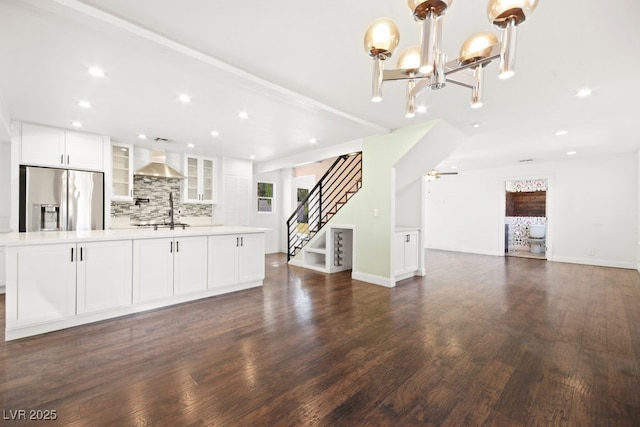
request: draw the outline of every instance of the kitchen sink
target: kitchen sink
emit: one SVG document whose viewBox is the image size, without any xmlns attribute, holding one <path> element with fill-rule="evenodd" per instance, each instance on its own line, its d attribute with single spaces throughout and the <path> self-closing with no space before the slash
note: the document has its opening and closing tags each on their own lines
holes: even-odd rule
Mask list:
<svg viewBox="0 0 640 427">
<path fill-rule="evenodd" d="M 138 227 L 153 227 L 155 231 L 161 228 L 172 228 L 172 225 L 175 228 L 180 228 L 184 229 L 189 226 L 189 224 L 177 222 L 175 222 L 172 224 L 170 222 L 162 221 L 139 221 L 137 222 L 132 222 L 131 225 Z"/>
</svg>

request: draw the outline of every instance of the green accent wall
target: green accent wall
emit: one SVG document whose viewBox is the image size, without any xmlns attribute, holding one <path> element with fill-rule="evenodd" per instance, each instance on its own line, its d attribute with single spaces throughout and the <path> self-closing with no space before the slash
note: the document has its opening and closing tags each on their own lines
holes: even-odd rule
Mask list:
<svg viewBox="0 0 640 427">
<path fill-rule="evenodd" d="M 437 121 L 431 121 L 397 129 L 388 134 L 368 137 L 363 140 L 363 186 L 332 219 L 332 224 L 352 224 L 356 226 L 354 264 L 354 271 L 383 278 L 391 278 L 391 239 L 395 218 L 392 217 L 395 200 L 395 184 L 393 180 L 393 165 L 430 131 Z M 374 216 L 374 209 L 378 209 L 378 216 Z"/>
</svg>

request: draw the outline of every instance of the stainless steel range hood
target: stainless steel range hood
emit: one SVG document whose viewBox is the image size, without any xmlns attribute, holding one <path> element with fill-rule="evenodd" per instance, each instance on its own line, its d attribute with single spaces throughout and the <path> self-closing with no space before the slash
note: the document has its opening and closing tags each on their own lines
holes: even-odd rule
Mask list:
<svg viewBox="0 0 640 427">
<path fill-rule="evenodd" d="M 161 150 L 151 150 L 151 162 L 143 167 L 135 171 L 135 175 L 153 177 L 170 178 L 185 179 L 185 176 L 173 168 L 166 164 L 166 153 Z"/>
</svg>

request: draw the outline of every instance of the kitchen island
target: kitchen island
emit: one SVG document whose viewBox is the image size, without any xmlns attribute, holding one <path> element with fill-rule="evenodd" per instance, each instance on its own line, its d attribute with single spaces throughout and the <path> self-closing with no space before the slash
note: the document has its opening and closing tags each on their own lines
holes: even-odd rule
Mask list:
<svg viewBox="0 0 640 427">
<path fill-rule="evenodd" d="M 6 319 L 5 340 L 12 340 L 147 310 L 250 288 L 262 285 L 265 270 L 264 261 L 265 249 L 264 228 L 232 226 L 178 228 L 101 230 L 93 231 L 9 233 L 0 236 L 0 247 L 5 247 L 6 275 Z"/>
</svg>

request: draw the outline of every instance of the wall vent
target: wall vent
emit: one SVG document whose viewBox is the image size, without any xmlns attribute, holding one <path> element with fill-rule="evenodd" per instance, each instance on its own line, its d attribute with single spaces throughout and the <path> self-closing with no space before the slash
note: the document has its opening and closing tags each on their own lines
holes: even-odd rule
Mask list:
<svg viewBox="0 0 640 427">
<path fill-rule="evenodd" d="M 533 159 L 523 159 L 518 161 L 521 163 L 532 162 L 535 160 Z"/>
</svg>

